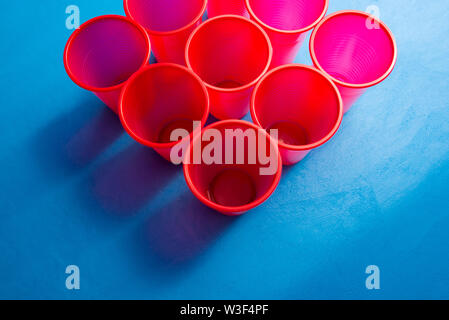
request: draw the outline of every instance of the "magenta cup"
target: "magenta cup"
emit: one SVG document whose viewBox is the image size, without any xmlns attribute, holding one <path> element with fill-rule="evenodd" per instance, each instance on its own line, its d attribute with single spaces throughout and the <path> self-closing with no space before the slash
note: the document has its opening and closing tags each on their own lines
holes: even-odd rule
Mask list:
<svg viewBox="0 0 449 320">
<path fill-rule="evenodd" d="M 234 15 L 223 15 L 206 21 L 194 31 L 188 41 L 186 48 L 186 59 L 188 67 L 202 79 L 208 88 L 211 104 L 211 112 L 213 116 L 221 120 L 242 118 L 248 113 L 250 96 L 255 85 L 266 72 L 271 62 L 272 54 L 272 48 L 268 37 L 261 27 L 248 19 Z"/>
<path fill-rule="evenodd" d="M 355 101 L 369 88 L 378 84 L 387 78 L 394 68 L 397 58 L 397 49 L 393 34 L 385 24 L 366 13 L 358 11 L 345 10 L 337 12 L 327 17 L 321 21 L 312 33 L 310 41 L 310 51 L 313 62 L 316 67 L 328 74 L 337 85 L 342 97 L 344 105 L 344 112 L 348 111 Z"/>
<path fill-rule="evenodd" d="M 64 51 L 64 63 L 67 74 L 79 86 L 94 93 L 115 112 L 118 113 L 118 103 L 121 90 L 130 76 L 148 63 L 151 51 L 149 39 L 144 29 L 134 22 L 125 17 L 114 15 L 107 15 L 94 18 L 81 25 L 69 38 Z"/>
<path fill-rule="evenodd" d="M 251 18 L 264 28 L 270 38 L 273 48 L 273 55 L 272 68 L 282 65 L 294 62 L 296 56 L 305 38 L 308 31 L 314 28 L 325 15 L 328 8 L 328 0 L 245 0 L 247 8 Z"/>
<path fill-rule="evenodd" d="M 158 62 L 170 62 L 185 65 L 185 46 L 188 38 L 193 30 L 200 24 L 207 5 L 207 0 L 124 0 L 124 8 L 127 16 L 133 19 L 145 28 L 150 38 L 152 46 L 153 52 Z"/>
<path fill-rule="evenodd" d="M 200 131 L 209 116 L 209 102 L 207 90 L 200 78 L 183 66 L 167 63 L 160 63 L 146 67 L 131 77 L 129 81 L 123 89 L 120 101 L 120 119 L 126 131 L 138 142 L 153 149 L 167 160 L 177 164 L 182 162 L 184 154 L 172 154 L 172 150 L 182 144 L 186 149 L 194 133 Z M 177 129 L 184 131 L 185 135 L 171 137 Z M 200 124 L 195 126 L 195 120 Z M 179 156 L 181 160 L 176 162 Z"/>
<path fill-rule="evenodd" d="M 200 201 L 211 208 L 227 215 L 238 215 L 246 212 L 260 205 L 269 198 L 279 184 L 282 170 L 282 163 L 276 141 L 269 136 L 266 131 L 248 122 L 240 120 L 226 120 L 217 122 L 204 129 L 200 135 L 196 135 L 189 147 L 186 156 L 190 161 L 184 161 L 184 175 L 189 188 Z"/>
<path fill-rule="evenodd" d="M 245 0 L 208 0 L 208 18 L 212 18 L 217 16 L 230 14 L 243 16 L 249 19 L 249 15 L 246 9 Z"/>
<path fill-rule="evenodd" d="M 336 86 L 328 76 L 313 67 L 297 64 L 290 64 L 273 69 L 263 77 L 254 90 L 251 105 L 251 113 L 254 123 L 268 131 L 272 136 L 276 134 L 282 159 L 284 165 L 291 165 L 300 161 L 312 150 L 322 145 L 332 138 L 340 126 L 343 114 L 342 100 Z"/>
</svg>

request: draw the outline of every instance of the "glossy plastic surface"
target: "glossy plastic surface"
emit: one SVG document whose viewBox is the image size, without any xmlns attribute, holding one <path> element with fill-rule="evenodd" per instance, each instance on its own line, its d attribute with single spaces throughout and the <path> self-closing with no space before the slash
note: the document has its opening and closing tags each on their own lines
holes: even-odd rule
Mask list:
<svg viewBox="0 0 449 320">
<path fill-rule="evenodd" d="M 347 112 L 355 101 L 364 93 L 366 89 L 379 83 L 386 79 L 394 68 L 397 58 L 397 49 L 394 37 L 392 33 L 385 24 L 364 12 L 347 10 L 337 12 L 325 18 L 313 32 L 310 41 L 310 52 L 315 66 L 329 75 L 338 86 L 344 103 L 344 111 Z"/>
<path fill-rule="evenodd" d="M 251 114 L 254 122 L 266 130 L 274 129 L 278 130 L 279 147 L 284 165 L 292 165 L 302 160 L 311 150 L 324 144 L 336 133 L 341 123 L 343 111 L 341 98 L 335 85 L 326 75 L 312 67 L 296 64 L 291 64 L 274 69 L 264 76 L 254 91 L 251 106 Z"/>
<path fill-rule="evenodd" d="M 218 121 L 204 129 L 201 135 L 197 135 L 187 152 L 187 157 L 191 163 L 184 163 L 184 173 L 187 184 L 192 192 L 202 203 L 215 210 L 228 215 L 237 215 L 242 214 L 260 205 L 267 200 L 276 188 L 280 181 L 282 169 L 282 163 L 276 143 L 266 132 L 250 122 L 238 120 Z M 236 138 L 231 147 L 227 143 L 226 130 L 240 130 L 246 134 L 256 137 L 260 134 L 262 138 L 245 138 L 244 148 L 237 149 L 238 143 Z M 215 162 L 211 164 L 206 164 L 204 155 L 199 163 L 194 161 L 194 150 L 198 144 L 201 155 L 208 154 L 213 145 L 218 146 L 212 153 L 218 152 L 222 164 Z M 267 149 L 264 153 L 274 168 L 273 173 L 268 175 L 261 174 L 260 168 L 268 168 L 269 163 L 262 164 L 258 155 L 263 148 Z M 245 159 L 238 164 L 237 155 L 239 150 L 243 153 Z M 218 132 L 222 138 L 218 140 L 212 131 Z M 233 160 L 229 165 L 225 160 L 229 157 Z M 250 161 L 250 157 L 256 159 L 254 162 Z"/>
<path fill-rule="evenodd" d="M 188 67 L 196 73 L 205 83 L 209 92 L 211 103 L 211 113 L 219 120 L 231 119 L 240 119 L 248 113 L 250 96 L 255 85 L 268 69 L 272 58 L 272 48 L 268 37 L 261 27 L 248 19 L 234 15 L 227 15 L 210 19 L 198 27 L 192 34 L 186 46 L 186 59 Z"/>
<path fill-rule="evenodd" d="M 64 51 L 64 63 L 67 73 L 73 81 L 81 87 L 94 93 L 117 114 L 119 96 L 122 88 L 131 75 L 148 63 L 151 51 L 149 39 L 143 28 L 125 17 L 114 15 L 107 15 L 94 18 L 86 22 L 70 36 Z"/>
<path fill-rule="evenodd" d="M 124 8 L 127 16 L 131 18 L 143 26 L 147 31 L 151 41 L 153 52 L 158 62 L 170 62 L 185 65 L 184 55 L 186 42 L 192 31 L 202 22 L 202 17 L 205 12 L 207 4 L 207 0 L 124 0 Z"/>
<path fill-rule="evenodd" d="M 123 90 L 120 101 L 120 119 L 127 132 L 138 142 L 152 148 L 167 160 L 171 160 L 170 155 L 172 148 L 181 143 L 189 144 L 189 137 L 196 131 L 200 130 L 200 126 L 194 130 L 193 121 L 201 121 L 202 127 L 205 123 L 209 114 L 209 101 L 206 88 L 199 78 L 186 68 L 175 64 L 155 64 L 145 68 L 133 76 Z M 177 141 L 171 141 L 170 136 L 175 129 L 186 129 L 191 135 Z"/>
<path fill-rule="evenodd" d="M 298 52 L 306 36 L 307 32 L 314 28 L 317 24 L 326 14 L 328 7 L 328 0 L 279 0 L 275 1 L 269 0 L 245 0 L 246 6 L 252 20 L 256 21 L 267 33 L 270 38 L 273 48 L 273 55 L 272 68 L 282 65 L 293 63 Z"/>
<path fill-rule="evenodd" d="M 208 0 L 208 17 L 211 18 L 221 15 L 231 14 L 245 16 L 243 17 L 250 18 L 245 4 L 245 0 Z"/>
</svg>

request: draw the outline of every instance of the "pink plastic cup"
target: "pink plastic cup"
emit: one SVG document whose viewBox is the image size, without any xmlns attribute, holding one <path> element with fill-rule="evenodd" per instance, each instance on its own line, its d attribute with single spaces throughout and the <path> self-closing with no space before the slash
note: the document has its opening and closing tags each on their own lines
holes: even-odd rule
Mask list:
<svg viewBox="0 0 449 320">
<path fill-rule="evenodd" d="M 148 66 L 132 76 L 122 91 L 120 102 L 120 119 L 126 131 L 138 142 L 153 149 L 168 161 L 175 162 L 171 156 L 173 148 L 179 144 L 185 144 L 187 148 L 191 137 L 203 127 L 209 115 L 209 102 L 207 90 L 200 78 L 186 68 L 176 64 L 162 63 Z M 170 138 L 175 129 L 182 129 L 191 134 L 174 141 Z M 202 125 L 195 128 L 194 121 L 200 121 Z"/>
<path fill-rule="evenodd" d="M 251 104 L 251 112 L 252 118 L 255 123 L 269 132 L 273 129 L 277 130 L 279 148 L 284 165 L 291 165 L 300 161 L 312 150 L 322 145 L 332 138 L 339 128 L 342 121 L 343 111 L 342 101 L 336 86 L 328 76 L 313 67 L 297 64 L 290 64 L 273 69 L 265 75 L 256 87 L 253 94 Z"/>
<path fill-rule="evenodd" d="M 186 47 L 186 59 L 188 67 L 203 80 L 208 89 L 211 102 L 211 112 L 213 116 L 221 120 L 230 119 L 240 119 L 248 113 L 250 96 L 255 85 L 266 72 L 271 62 L 272 54 L 272 48 L 268 37 L 261 27 L 248 19 L 234 15 L 223 15 L 206 21 L 202 24 L 191 34 Z"/>
<path fill-rule="evenodd" d="M 385 24 L 364 12 L 347 10 L 337 12 L 327 17 L 321 21 L 312 33 L 310 41 L 310 51 L 313 63 L 317 68 L 328 74 L 337 85 L 342 97 L 344 105 L 344 112 L 348 111 L 355 101 L 370 87 L 377 85 L 388 77 L 394 68 L 397 58 L 397 49 L 394 37 L 392 33 Z M 378 28 L 374 27 L 377 23 Z"/>
<path fill-rule="evenodd" d="M 187 150 L 186 158 L 191 160 L 184 163 L 184 174 L 188 186 L 195 196 L 208 207 L 227 215 L 237 215 L 242 214 L 260 205 L 267 200 L 278 186 L 282 171 L 282 161 L 275 141 L 262 129 L 249 122 L 238 120 L 227 120 L 214 123 L 203 130 L 201 135 L 197 135 Z M 194 161 L 197 153 L 200 161 Z"/>
<path fill-rule="evenodd" d="M 249 15 L 245 5 L 245 0 L 208 0 L 208 18 L 212 18 L 217 16 L 230 14 L 243 16 L 249 19 Z"/>
<path fill-rule="evenodd" d="M 245 0 L 246 5 L 251 19 L 255 21 L 264 28 L 270 38 L 273 48 L 273 59 L 271 69 L 281 65 L 293 63 L 298 52 L 305 38 L 308 31 L 314 28 L 325 15 L 328 8 L 328 0 L 250 0 Z"/>
<path fill-rule="evenodd" d="M 153 52 L 158 62 L 170 62 L 185 65 L 185 47 L 187 40 L 191 33 L 201 22 L 207 6 L 207 0 L 124 0 L 124 8 L 127 16 L 133 19 L 145 28 L 150 38 L 152 46 Z"/>
<path fill-rule="evenodd" d="M 148 63 L 151 51 L 148 37 L 144 29 L 136 23 L 125 17 L 114 15 L 106 15 L 91 19 L 80 26 L 69 38 L 64 51 L 64 63 L 67 74 L 79 86 L 94 93 L 115 112 L 118 113 L 118 103 L 121 90 L 130 76 Z"/>
</svg>

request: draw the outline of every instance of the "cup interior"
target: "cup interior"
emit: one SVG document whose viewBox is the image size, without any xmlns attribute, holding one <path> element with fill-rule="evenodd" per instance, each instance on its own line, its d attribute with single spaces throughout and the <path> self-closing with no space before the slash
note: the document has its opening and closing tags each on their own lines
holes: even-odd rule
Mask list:
<svg viewBox="0 0 449 320">
<path fill-rule="evenodd" d="M 370 83 L 380 78 L 386 74 L 390 68 L 394 60 L 395 54 L 395 46 L 391 35 L 384 25 L 380 24 L 376 27 L 372 25 L 373 20 L 366 14 L 347 13 L 333 16 L 324 22 L 315 32 L 315 37 L 313 43 L 313 51 L 317 61 L 323 70 L 336 79 L 345 83 L 358 85 Z"/>
<path fill-rule="evenodd" d="M 199 17 L 201 19 L 202 10 L 205 6 L 205 0 L 133 0 L 127 0 L 127 6 L 130 16 L 148 30 L 158 32 L 166 32 L 178 30 L 191 24 Z"/>
<path fill-rule="evenodd" d="M 120 84 L 124 82 L 144 64 L 149 54 L 149 44 L 146 35 L 138 28 L 133 24 L 125 19 L 111 17 L 96 20 L 81 27 L 71 41 L 67 49 L 67 67 L 75 78 L 86 87 L 99 88 L 109 88 Z"/>
<path fill-rule="evenodd" d="M 242 87 L 250 84 L 258 79 L 268 67 L 271 55 L 271 46 L 268 39 L 261 29 L 247 19 L 235 17 L 230 17 L 226 16 L 213 19 L 206 22 L 198 28 L 192 37 L 189 45 L 187 54 L 188 62 L 192 70 L 201 77 L 203 81 L 212 86 L 228 89 Z"/>
<path fill-rule="evenodd" d="M 259 202 L 269 196 L 270 191 L 278 181 L 280 172 L 277 148 L 275 144 L 264 131 L 260 131 L 262 136 L 258 138 L 259 130 L 255 127 L 239 123 L 230 123 L 223 122 L 223 124 L 214 125 L 205 129 L 202 134 L 201 152 L 202 156 L 201 164 L 193 164 L 192 152 L 190 155 L 192 162 L 185 167 L 194 188 L 198 191 L 200 197 L 217 205 L 230 208 L 245 206 L 250 206 Z M 269 162 L 274 170 L 266 174 L 261 174 L 260 168 L 269 168 Z M 262 149 L 267 157 L 264 161 L 260 161 L 258 154 Z M 245 160 L 239 162 L 239 151 Z M 222 161 L 213 161 L 215 156 Z M 232 137 L 230 130 L 236 134 Z M 226 162 L 227 157 L 233 161 Z M 194 143 L 198 143 L 199 138 L 197 138 Z M 240 130 L 240 134 L 234 130 Z M 242 142 L 240 146 L 238 141 Z"/>
<path fill-rule="evenodd" d="M 327 0 L 275 0 L 248 0 L 248 4 L 255 16 L 265 24 L 273 28 L 286 31 L 291 31 L 303 29 L 315 23 L 323 13 L 327 5 Z"/>
<path fill-rule="evenodd" d="M 174 65 L 164 66 L 156 64 L 152 67 L 148 67 L 131 80 L 125 88 L 122 98 L 122 119 L 133 136 L 144 143 L 154 145 L 160 144 L 175 143 L 171 138 L 172 132 L 177 129 L 183 129 L 191 133 L 194 128 L 193 121 L 205 121 L 208 110 L 208 99 L 206 91 L 200 80 L 184 68 Z"/>
<path fill-rule="evenodd" d="M 306 68 L 291 66 L 278 69 L 267 75 L 261 82 L 256 90 L 253 103 L 254 113 L 260 125 L 267 130 L 277 129 L 279 142 L 286 145 L 298 147 L 305 147 L 320 143 L 334 130 L 340 118 L 341 112 L 341 102 L 337 90 L 327 78 L 317 71 Z"/>
</svg>

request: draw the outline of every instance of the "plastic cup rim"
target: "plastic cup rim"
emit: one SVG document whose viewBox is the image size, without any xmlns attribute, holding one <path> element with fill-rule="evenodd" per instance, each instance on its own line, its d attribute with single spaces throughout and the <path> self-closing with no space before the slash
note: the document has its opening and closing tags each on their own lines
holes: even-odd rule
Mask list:
<svg viewBox="0 0 449 320">
<path fill-rule="evenodd" d="M 242 86 L 234 88 L 223 88 L 212 85 L 203 80 L 202 80 L 206 87 L 210 89 L 218 92 L 229 93 L 238 92 L 246 90 L 257 84 L 264 74 L 268 71 L 272 61 L 273 54 L 273 50 L 270 39 L 265 31 L 259 25 L 252 21 L 248 19 L 241 16 L 227 14 L 229 15 L 222 15 L 211 18 L 204 22 L 195 29 L 190 36 L 187 42 L 185 53 L 185 58 L 187 67 L 195 73 L 191 65 L 189 55 L 189 51 L 191 43 L 197 32 L 207 25 L 213 23 L 217 20 L 232 19 L 236 19 L 249 23 L 253 26 L 260 30 L 267 41 L 268 47 L 268 56 L 267 63 L 265 67 L 258 77 L 252 81 Z"/>
<path fill-rule="evenodd" d="M 341 86 L 349 88 L 355 88 L 362 89 L 371 87 L 376 85 L 380 83 L 386 79 L 392 72 L 396 64 L 398 52 L 397 48 L 397 44 L 394 36 L 392 32 L 385 23 L 373 16 L 372 16 L 365 12 L 356 10 L 341 10 L 329 15 L 322 20 L 316 27 L 313 31 L 310 38 L 310 42 L 309 49 L 312 60 L 314 65 L 321 71 L 325 73 L 336 83 Z M 392 60 L 390 66 L 385 73 L 378 78 L 370 82 L 359 84 L 353 84 L 342 81 L 338 79 L 327 73 L 318 61 L 315 51 L 315 40 L 317 33 L 322 26 L 328 21 L 337 16 L 341 16 L 343 15 L 360 15 L 375 20 L 382 28 L 386 32 L 391 43 L 393 48 L 393 55 Z"/>
<path fill-rule="evenodd" d="M 189 136 L 177 141 L 165 143 L 159 143 L 148 140 L 141 137 L 130 127 L 125 118 L 123 101 L 126 93 L 129 87 L 137 77 L 149 70 L 153 70 L 159 68 L 173 68 L 181 70 L 185 72 L 195 79 L 201 86 L 204 95 L 206 107 L 201 120 L 201 129 L 205 124 L 208 118 L 210 110 L 210 102 L 207 90 L 200 78 L 190 70 L 183 66 L 173 63 L 158 63 L 156 64 L 149 65 L 142 68 L 132 76 L 122 89 L 119 100 L 119 118 L 126 132 L 134 139 L 141 144 L 148 147 L 156 149 L 168 149 L 173 147 L 180 143 L 187 138 L 192 139 L 196 133 L 197 130 L 192 131 Z"/>
<path fill-rule="evenodd" d="M 280 181 L 282 173 L 282 159 L 277 145 L 273 138 L 269 134 L 265 132 L 266 137 L 268 137 L 270 142 L 274 147 L 274 149 L 278 158 L 278 168 L 274 179 L 268 190 L 261 197 L 250 203 L 242 206 L 233 207 L 220 205 L 210 200 L 201 193 L 193 182 L 189 170 L 190 164 L 183 163 L 183 170 L 185 179 L 190 190 L 202 203 L 211 208 L 227 215 L 235 216 L 248 211 L 257 207 L 266 201 L 273 193 L 276 189 Z M 200 134 L 195 137 L 194 140 L 201 139 L 204 131 L 218 127 L 230 125 L 240 125 L 257 130 L 261 128 L 248 121 L 230 119 L 232 120 L 224 120 L 216 122 L 203 129 Z M 187 149 L 186 157 L 190 157 L 192 147 L 193 143 L 191 143 Z"/>
<path fill-rule="evenodd" d="M 184 26 L 174 30 L 164 31 L 158 31 L 149 29 L 145 27 L 144 28 L 149 34 L 157 36 L 166 36 L 182 32 L 186 30 L 195 25 L 203 16 L 206 10 L 207 6 L 207 0 L 203 0 L 203 2 L 200 13 L 189 23 Z M 129 0 L 124 0 L 124 8 L 126 16 L 130 18 L 135 21 L 134 17 L 133 17 L 129 8 Z"/>
<path fill-rule="evenodd" d="M 320 15 L 314 22 L 307 26 L 303 28 L 294 30 L 285 30 L 276 28 L 269 25 L 264 22 L 256 15 L 251 7 L 250 2 L 250 0 L 245 0 L 245 2 L 246 8 L 249 13 L 250 17 L 255 20 L 266 28 L 273 32 L 281 34 L 300 34 L 308 31 L 314 28 L 325 16 L 329 6 L 329 0 L 325 0 L 325 5 L 324 3 L 323 9 Z"/>
<path fill-rule="evenodd" d="M 76 37 L 88 26 L 101 20 L 111 19 L 115 19 L 124 21 L 130 24 L 134 27 L 138 29 L 144 37 L 146 44 L 146 52 L 144 60 L 139 68 L 136 72 L 146 65 L 150 59 L 151 53 L 151 46 L 149 38 L 143 27 L 138 24 L 132 20 L 126 17 L 118 15 L 103 15 L 91 19 L 82 24 L 81 26 L 72 33 L 67 42 L 64 51 L 64 66 L 67 73 L 71 79 L 75 83 L 82 88 L 94 92 L 108 92 L 117 90 L 124 86 L 129 79 L 122 82 L 113 86 L 105 87 L 97 87 L 89 85 L 78 79 L 72 71 L 69 65 L 68 57 L 71 46 Z"/>
<path fill-rule="evenodd" d="M 343 102 L 341 96 L 337 87 L 329 76 L 321 71 L 311 66 L 300 64 L 287 64 L 273 69 L 265 75 L 257 85 L 254 90 L 251 99 L 250 110 L 251 116 L 253 120 L 257 125 L 265 130 L 261 124 L 259 120 L 257 115 L 255 106 L 256 102 L 256 97 L 259 90 L 264 81 L 276 73 L 281 72 L 287 69 L 298 69 L 311 71 L 316 73 L 328 82 L 333 89 L 335 93 L 338 100 L 338 104 L 339 108 L 338 115 L 337 119 L 332 129 L 326 136 L 319 140 L 311 144 L 303 145 L 293 145 L 287 144 L 283 142 L 278 141 L 278 147 L 293 151 L 306 151 L 314 149 L 324 144 L 330 140 L 336 133 L 340 127 L 342 122 L 343 116 Z"/>
</svg>

